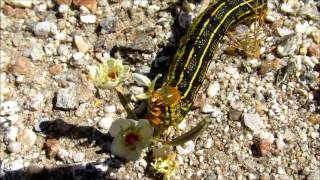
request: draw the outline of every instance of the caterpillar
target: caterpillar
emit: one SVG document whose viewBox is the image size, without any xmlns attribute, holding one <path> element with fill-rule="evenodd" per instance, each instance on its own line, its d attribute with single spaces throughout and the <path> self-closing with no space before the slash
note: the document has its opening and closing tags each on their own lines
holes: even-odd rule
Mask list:
<svg viewBox="0 0 320 180">
<path fill-rule="evenodd" d="M 170 66 L 168 74 L 165 81 L 159 89 L 154 92 L 154 96 L 150 102 L 150 107 L 152 123 L 156 127 L 156 131 L 159 133 L 166 129 L 167 127 L 175 125 L 182 121 L 192 106 L 195 98 L 203 82 L 212 59 L 214 50 L 221 41 L 223 37 L 230 27 L 237 22 L 253 15 L 260 10 L 266 8 L 266 0 L 221 0 L 215 3 L 212 3 L 193 21 L 186 34 L 181 40 L 177 51 L 174 57 L 173 62 Z M 165 100 L 173 98 L 169 103 Z"/>
</svg>

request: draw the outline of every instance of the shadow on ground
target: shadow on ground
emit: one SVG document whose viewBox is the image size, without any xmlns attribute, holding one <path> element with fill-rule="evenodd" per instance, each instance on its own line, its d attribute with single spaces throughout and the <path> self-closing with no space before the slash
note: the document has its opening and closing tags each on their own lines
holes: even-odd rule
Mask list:
<svg viewBox="0 0 320 180">
<path fill-rule="evenodd" d="M 21 180 L 19 179 L 28 180 L 62 180 L 67 179 L 88 180 L 115 179 L 110 177 L 110 173 L 117 170 L 126 161 L 122 161 L 117 158 L 109 158 L 99 162 L 87 163 L 86 164 L 66 165 L 48 169 L 42 169 L 31 174 L 29 169 L 6 172 L 2 175 L 0 170 L 0 180 Z M 94 146 L 99 146 L 102 150 L 96 153 L 110 153 L 110 149 L 112 141 L 112 137 L 108 134 L 104 134 L 95 128 L 88 126 L 78 126 L 67 123 L 60 119 L 43 122 L 39 125 L 47 139 L 52 138 L 58 139 L 61 137 L 73 139 L 82 139 L 86 138 L 88 143 Z M 172 26 L 172 37 L 175 41 L 161 48 L 157 54 L 156 58 L 152 63 L 150 72 L 147 76 L 151 79 L 154 79 L 157 74 L 162 74 L 162 77 L 157 81 L 156 88 L 160 87 L 168 72 L 171 63 L 178 47 L 179 43 L 178 43 L 182 36 L 186 33 L 186 29 L 180 28 L 178 20 L 178 15 L 179 11 L 175 8 L 180 7 L 182 2 L 174 4 L 164 11 L 170 11 L 175 20 Z M 153 179 L 163 179 L 160 177 L 152 173 L 150 169 L 150 163 L 152 160 L 150 153 L 147 158 L 148 164 L 146 172 L 146 176 Z M 2 166 L 2 162 L 0 159 L 0 169 Z M 141 113 L 140 117 L 144 117 Z M 104 170 L 100 170 L 102 166 Z M 125 51 L 124 49 L 116 48 Z"/>
<path fill-rule="evenodd" d="M 5 170 L 3 177 L 0 176 L 0 180 L 12 180 L 19 179 L 34 180 L 32 179 L 39 180 L 50 179 L 54 180 L 73 179 L 84 179 L 93 180 L 104 179 L 108 179 L 109 174 L 119 168 L 124 162 L 116 158 L 109 158 L 100 162 L 96 162 L 83 164 L 76 164 L 47 169 L 46 168 L 38 170 L 36 169 L 30 171 L 30 167 L 24 170 L 20 170 L 7 172 Z M 109 134 L 105 134 L 101 132 L 93 127 L 87 126 L 78 126 L 71 124 L 67 123 L 60 119 L 53 121 L 45 121 L 40 124 L 40 128 L 44 131 L 41 132 L 46 136 L 47 139 L 52 138 L 58 139 L 61 137 L 73 139 L 87 139 L 87 144 L 93 144 L 93 146 L 98 146 L 102 149 L 100 153 L 110 153 L 112 138 Z M 100 170 L 104 168 L 104 171 Z"/>
</svg>

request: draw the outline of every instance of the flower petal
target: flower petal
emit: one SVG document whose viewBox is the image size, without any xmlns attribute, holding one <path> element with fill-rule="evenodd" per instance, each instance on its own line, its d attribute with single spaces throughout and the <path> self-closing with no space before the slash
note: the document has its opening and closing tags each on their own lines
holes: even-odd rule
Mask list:
<svg viewBox="0 0 320 180">
<path fill-rule="evenodd" d="M 129 119 L 119 119 L 115 121 L 114 121 L 111 126 L 109 132 L 112 137 L 117 137 L 121 131 L 121 130 L 125 130 L 126 129 L 132 125 L 134 125 L 138 122 L 137 121 Z"/>
<path fill-rule="evenodd" d="M 111 152 L 115 155 L 125 158 L 125 159 L 130 161 L 134 161 L 138 159 L 139 159 L 140 155 L 142 151 L 142 149 L 134 149 L 132 150 L 126 147 L 123 140 L 122 136 L 117 136 L 113 141 L 111 145 Z"/>
<path fill-rule="evenodd" d="M 140 86 L 150 87 L 151 83 L 151 81 L 148 77 L 141 74 L 135 73 L 133 73 L 132 76 L 134 81 Z"/>
<path fill-rule="evenodd" d="M 144 148 L 148 146 L 149 145 L 151 141 L 150 141 L 153 135 L 153 128 L 149 122 L 150 121 L 148 121 L 144 119 L 140 119 L 137 128 L 139 131 L 140 136 L 143 138 L 139 144 L 140 148 Z"/>
</svg>

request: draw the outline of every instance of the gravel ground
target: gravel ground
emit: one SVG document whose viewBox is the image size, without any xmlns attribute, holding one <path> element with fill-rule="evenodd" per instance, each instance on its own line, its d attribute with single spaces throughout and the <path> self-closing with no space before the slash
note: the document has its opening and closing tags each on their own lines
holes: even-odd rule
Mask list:
<svg viewBox="0 0 320 180">
<path fill-rule="evenodd" d="M 107 133 L 113 120 L 127 116 L 114 91 L 96 88 L 87 75 L 87 67 L 110 57 L 121 59 L 123 63 L 130 66 L 132 72 L 148 75 L 152 77 L 168 68 L 180 39 L 193 19 L 206 6 L 207 0 L 179 2 L 172 0 L 163 1 L 131 0 L 75 0 L 72 5 L 65 5 L 72 0 L 2 0 L 0 4 L 1 8 L 0 15 L 1 42 L 0 57 L 1 78 L 0 161 L 0 179 L 42 179 L 50 177 L 54 179 L 150 179 L 159 178 L 151 170 L 148 156 L 133 162 L 126 162 L 109 153 L 111 139 Z M 228 43 L 230 36 L 221 44 L 209 69 L 206 80 L 201 89 L 193 109 L 179 126 L 168 130 L 164 136 L 170 138 L 187 131 L 202 119 L 209 118 L 211 122 L 207 130 L 196 139 L 176 148 L 178 167 L 172 179 L 299 179 L 320 180 L 320 144 L 319 140 L 320 110 L 319 74 L 320 70 L 320 43 L 319 2 L 311 0 L 295 0 L 281 1 L 269 0 L 266 22 L 261 25 L 262 33 L 260 53 L 258 58 L 228 52 L 232 44 Z M 144 92 L 144 88 L 137 85 L 129 78 L 123 85 L 128 88 L 132 103 L 137 101 L 134 95 Z"/>
</svg>

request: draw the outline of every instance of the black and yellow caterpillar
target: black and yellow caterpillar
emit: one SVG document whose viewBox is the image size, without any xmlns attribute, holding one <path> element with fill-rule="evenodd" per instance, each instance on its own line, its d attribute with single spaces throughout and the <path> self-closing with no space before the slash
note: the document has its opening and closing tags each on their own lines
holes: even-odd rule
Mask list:
<svg viewBox="0 0 320 180">
<path fill-rule="evenodd" d="M 181 41 L 177 52 L 171 65 L 166 80 L 157 92 L 168 98 L 159 98 L 165 103 L 156 103 L 156 98 L 151 104 L 151 108 L 152 114 L 159 115 L 156 111 L 161 111 L 161 114 L 155 122 L 157 126 L 156 129 L 158 133 L 163 131 L 168 127 L 181 122 L 192 106 L 197 93 L 199 90 L 204 80 L 208 68 L 213 57 L 214 50 L 225 34 L 232 25 L 247 17 L 251 17 L 260 10 L 266 8 L 266 0 L 221 0 L 215 3 L 212 3 L 194 20 L 185 36 Z M 171 95 L 174 100 L 170 103 L 165 102 Z"/>
</svg>

